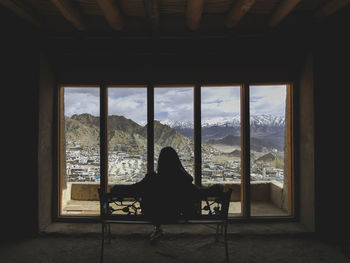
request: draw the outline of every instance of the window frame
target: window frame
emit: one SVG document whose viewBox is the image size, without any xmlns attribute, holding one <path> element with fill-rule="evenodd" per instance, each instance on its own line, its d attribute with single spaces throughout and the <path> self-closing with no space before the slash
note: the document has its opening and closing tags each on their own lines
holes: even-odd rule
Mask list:
<svg viewBox="0 0 350 263">
<path fill-rule="evenodd" d="M 269 221 L 296 221 L 297 218 L 296 195 L 297 190 L 295 186 L 296 180 L 295 172 L 296 168 L 295 145 L 295 118 L 294 118 L 296 106 L 295 95 L 295 90 L 292 81 L 279 82 L 222 82 L 214 83 L 198 82 L 173 84 L 175 83 L 139 83 L 135 84 L 101 83 L 88 84 L 64 83 L 57 85 L 56 100 L 56 117 L 57 129 L 55 134 L 56 142 L 55 152 L 56 158 L 54 187 L 53 208 L 53 217 L 54 221 L 70 222 L 98 222 L 100 216 L 74 216 L 61 214 L 62 203 L 61 192 L 62 188 L 61 183 L 62 161 L 63 157 L 62 150 L 62 130 L 63 91 L 65 87 L 92 87 L 100 89 L 100 186 L 103 192 L 107 191 L 108 181 L 108 144 L 107 140 L 108 136 L 107 132 L 108 122 L 108 88 L 138 87 L 147 88 L 147 119 L 148 123 L 147 138 L 147 172 L 154 171 L 154 88 L 169 87 L 193 87 L 194 97 L 193 107 L 194 121 L 194 133 L 193 137 L 194 149 L 194 181 L 196 185 L 202 186 L 201 174 L 202 166 L 201 143 L 201 87 L 239 86 L 240 90 L 241 140 L 241 216 L 229 217 L 229 221 L 240 222 Z M 289 178 L 292 180 L 288 184 L 288 216 L 251 216 L 250 209 L 250 140 L 249 88 L 253 85 L 286 85 L 288 96 L 289 119 L 288 124 L 290 133 L 287 139 L 289 144 L 288 163 Z"/>
</svg>

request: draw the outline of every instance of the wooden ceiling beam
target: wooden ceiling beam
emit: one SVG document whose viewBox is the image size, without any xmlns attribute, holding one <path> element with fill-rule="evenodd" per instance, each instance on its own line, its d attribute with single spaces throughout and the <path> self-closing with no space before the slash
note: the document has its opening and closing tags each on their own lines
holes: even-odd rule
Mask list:
<svg viewBox="0 0 350 263">
<path fill-rule="evenodd" d="M 250 9 L 253 4 L 254 4 L 255 0 L 235 0 L 232 7 L 230 10 L 226 20 L 226 25 L 228 28 L 232 28 L 237 25 Z"/>
<path fill-rule="evenodd" d="M 275 27 L 290 13 L 301 0 L 283 0 L 278 6 L 270 18 L 268 24 L 269 27 Z"/>
<path fill-rule="evenodd" d="M 81 15 L 79 11 L 75 8 L 69 0 L 51 0 L 51 1 L 60 11 L 63 16 L 77 29 L 81 31 L 85 30 L 86 28 Z"/>
<path fill-rule="evenodd" d="M 145 11 L 152 24 L 153 27 L 155 28 L 159 27 L 160 18 L 159 17 L 159 5 L 158 0 L 144 0 Z"/>
<path fill-rule="evenodd" d="M 333 14 L 350 3 L 350 0 L 334 0 L 328 2 L 315 13 L 315 16 L 319 18 L 322 18 L 327 17 Z"/>
<path fill-rule="evenodd" d="M 39 21 L 29 8 L 20 1 L 16 0 L 0 0 L 0 4 L 1 4 L 11 10 L 20 17 L 28 21 L 35 26 L 39 27 L 40 26 L 40 22 Z"/>
<path fill-rule="evenodd" d="M 106 19 L 112 28 L 116 30 L 121 30 L 124 26 L 123 21 L 120 10 L 115 1 L 116 0 L 97 0 L 98 3 Z"/>
<path fill-rule="evenodd" d="M 204 0 L 188 0 L 186 10 L 186 18 L 187 26 L 192 30 L 196 30 L 200 27 L 200 23 L 203 10 Z"/>
</svg>

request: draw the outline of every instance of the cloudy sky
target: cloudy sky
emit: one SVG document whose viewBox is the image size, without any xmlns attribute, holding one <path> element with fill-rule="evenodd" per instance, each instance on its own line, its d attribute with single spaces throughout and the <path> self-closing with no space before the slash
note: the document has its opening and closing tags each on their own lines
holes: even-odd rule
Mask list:
<svg viewBox="0 0 350 263">
<path fill-rule="evenodd" d="M 202 121 L 209 121 L 213 119 L 228 118 L 232 116 L 240 114 L 240 86 L 232 86 L 228 87 L 201 87 L 201 99 Z"/>
<path fill-rule="evenodd" d="M 193 88 L 189 87 L 183 87 L 179 88 L 155 88 L 154 93 L 155 109 L 155 119 L 159 120 L 186 121 L 193 122 Z M 109 115 L 122 115 L 141 124 L 145 124 L 147 119 L 147 92 L 146 88 L 109 88 L 108 93 L 108 107 Z M 240 89 L 236 86 L 230 87 L 202 87 L 202 120 L 208 120 L 219 117 L 226 118 L 240 113 Z M 285 84 L 278 86 L 251 86 L 250 93 L 250 110 L 252 115 L 259 114 L 263 114 L 284 115 L 285 108 L 286 88 Z M 99 88 L 70 88 L 68 87 L 64 89 L 65 115 L 70 116 L 74 114 L 88 113 L 99 117 Z"/>
<path fill-rule="evenodd" d="M 194 95 L 194 91 L 192 87 L 183 87 L 181 88 L 155 88 L 154 93 L 154 105 L 155 119 L 157 120 L 188 121 L 193 122 Z"/>
<path fill-rule="evenodd" d="M 270 114 L 280 116 L 285 116 L 286 96 L 286 85 L 276 85 L 274 86 L 250 86 L 250 115 L 266 114 Z"/>
</svg>

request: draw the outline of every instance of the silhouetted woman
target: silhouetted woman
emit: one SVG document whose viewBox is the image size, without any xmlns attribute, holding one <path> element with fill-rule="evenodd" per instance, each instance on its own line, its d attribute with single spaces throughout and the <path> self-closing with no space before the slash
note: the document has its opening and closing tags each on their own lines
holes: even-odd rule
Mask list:
<svg viewBox="0 0 350 263">
<path fill-rule="evenodd" d="M 200 189 L 196 185 L 192 184 L 193 178 L 183 167 L 176 151 L 171 147 L 164 147 L 159 154 L 157 172 L 147 174 L 140 182 L 127 186 L 123 186 L 117 185 L 112 187 L 111 191 L 117 193 L 130 191 L 136 193 L 142 197 L 142 209 L 144 216 L 154 224 L 155 230 L 151 236 L 151 240 L 160 236 L 162 232 L 160 228 L 161 224 L 175 222 L 181 218 L 185 219 L 195 215 L 199 206 L 197 204 L 200 199 Z"/>
<path fill-rule="evenodd" d="M 158 237 L 161 233 L 160 224 L 167 223 L 175 222 L 181 218 L 188 218 L 195 214 L 198 207 L 196 204 L 200 198 L 199 188 L 192 183 L 193 179 L 192 177 L 183 167 L 176 151 L 170 147 L 164 147 L 159 154 L 157 173 L 147 174 L 145 178 L 137 184 L 138 189 L 143 193 L 143 208 L 144 214 L 155 226 L 155 230 L 152 235 L 151 239 Z"/>
</svg>

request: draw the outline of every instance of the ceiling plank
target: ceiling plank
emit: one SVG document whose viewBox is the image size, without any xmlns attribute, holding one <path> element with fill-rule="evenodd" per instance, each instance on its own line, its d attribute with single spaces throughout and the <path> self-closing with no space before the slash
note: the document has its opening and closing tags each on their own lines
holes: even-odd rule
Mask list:
<svg viewBox="0 0 350 263">
<path fill-rule="evenodd" d="M 278 6 L 276 10 L 273 13 L 269 20 L 268 25 L 270 27 L 275 27 L 290 13 L 301 0 L 283 0 Z"/>
<path fill-rule="evenodd" d="M 233 5 L 228 14 L 226 21 L 226 25 L 228 28 L 232 28 L 238 24 L 245 15 L 250 9 L 253 4 L 254 4 L 255 0 L 238 0 L 234 1 Z"/>
<path fill-rule="evenodd" d="M 120 10 L 115 1 L 116 0 L 97 0 L 98 3 L 106 19 L 112 28 L 116 30 L 121 30 L 124 26 L 124 25 Z"/>
<path fill-rule="evenodd" d="M 0 0 L 0 4 L 1 4 L 11 10 L 20 17 L 28 21 L 35 26 L 39 27 L 40 26 L 40 22 L 39 21 L 32 12 L 29 8 L 20 1 L 16 0 Z"/>
<path fill-rule="evenodd" d="M 334 0 L 328 2 L 315 13 L 315 16 L 319 18 L 322 18 L 327 17 L 333 14 L 350 3 L 350 0 Z"/>
<path fill-rule="evenodd" d="M 85 30 L 87 28 L 86 27 L 82 19 L 82 17 L 80 13 L 72 4 L 69 0 L 51 0 L 51 1 L 60 11 L 63 16 L 71 23 L 72 23 L 75 28 L 81 31 Z"/>
<path fill-rule="evenodd" d="M 160 19 L 159 18 L 159 5 L 158 0 L 144 0 L 144 4 L 146 13 L 151 22 L 153 27 L 156 28 L 158 28 Z"/>
<path fill-rule="evenodd" d="M 187 26 L 192 30 L 196 30 L 200 27 L 200 23 L 203 10 L 204 0 L 188 0 L 186 10 L 186 18 Z"/>
</svg>

